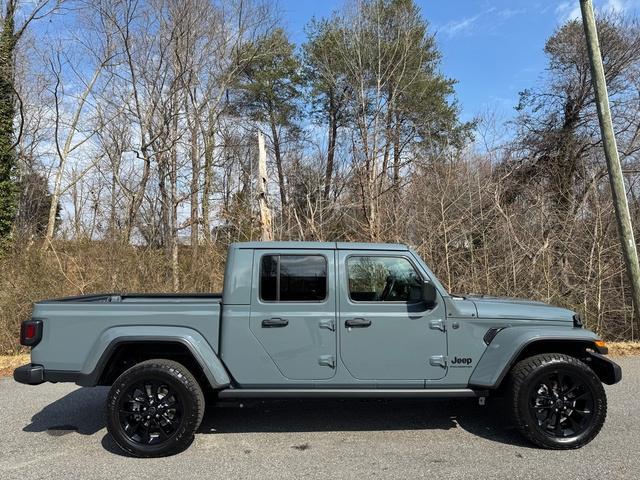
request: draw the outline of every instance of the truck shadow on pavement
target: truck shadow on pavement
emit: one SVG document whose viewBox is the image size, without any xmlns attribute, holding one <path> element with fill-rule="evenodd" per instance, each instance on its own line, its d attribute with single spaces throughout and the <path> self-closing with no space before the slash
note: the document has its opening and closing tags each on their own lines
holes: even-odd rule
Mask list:
<svg viewBox="0 0 640 480">
<path fill-rule="evenodd" d="M 213 434 L 265 432 L 381 431 L 414 430 L 448 430 L 460 428 L 472 434 L 492 441 L 523 447 L 531 447 L 508 421 L 504 404 L 500 399 L 492 399 L 484 406 L 479 406 L 477 399 L 420 400 L 398 399 L 377 400 L 373 399 L 326 399 L 322 400 L 282 400 L 256 401 L 226 405 L 221 404 L 207 412 L 198 433 Z"/>
<path fill-rule="evenodd" d="M 476 436 L 500 443 L 523 447 L 531 447 L 509 423 L 505 414 L 506 408 L 499 399 L 488 399 L 486 406 L 479 406 L 476 399 L 423 400 L 395 399 L 376 400 L 372 399 L 326 399 L 322 400 L 276 400 L 223 403 L 208 407 L 198 434 L 277 432 L 373 431 L 422 430 L 448 430 L 460 428 Z M 108 389 L 103 387 L 91 388 L 79 388 L 46 406 L 32 417 L 31 422 L 22 429 L 26 432 L 46 432 L 53 437 L 71 434 L 92 435 L 105 428 L 104 405 Z M 105 449 L 116 454 L 123 454 L 115 445 L 109 435 L 105 435 L 101 443 Z"/>
<path fill-rule="evenodd" d="M 60 436 L 70 433 L 78 433 L 84 435 L 93 435 L 105 427 L 104 413 L 106 396 L 108 391 L 108 387 L 96 387 L 94 388 L 79 388 L 51 403 L 33 416 L 30 423 L 22 429 L 26 432 L 46 432 L 53 436 Z"/>
</svg>

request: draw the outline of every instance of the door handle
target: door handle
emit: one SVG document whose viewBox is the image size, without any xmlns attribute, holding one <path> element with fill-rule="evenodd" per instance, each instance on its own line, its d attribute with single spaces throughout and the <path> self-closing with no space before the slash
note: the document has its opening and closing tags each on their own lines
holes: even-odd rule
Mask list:
<svg viewBox="0 0 640 480">
<path fill-rule="evenodd" d="M 269 319 L 266 319 L 261 322 L 262 328 L 274 328 L 285 327 L 287 326 L 289 322 L 287 319 L 277 318 L 273 318 Z"/>
<path fill-rule="evenodd" d="M 335 324 L 333 319 L 324 319 L 319 321 L 319 328 L 323 329 L 327 329 L 331 331 L 335 331 Z"/>
<path fill-rule="evenodd" d="M 372 322 L 370 320 L 362 318 L 353 318 L 355 319 L 350 319 L 345 321 L 345 327 L 352 328 L 365 328 L 370 326 Z"/>
<path fill-rule="evenodd" d="M 443 320 L 441 319 L 434 319 L 429 321 L 429 328 L 431 329 L 440 330 L 441 332 L 445 332 L 446 330 L 445 324 Z"/>
</svg>

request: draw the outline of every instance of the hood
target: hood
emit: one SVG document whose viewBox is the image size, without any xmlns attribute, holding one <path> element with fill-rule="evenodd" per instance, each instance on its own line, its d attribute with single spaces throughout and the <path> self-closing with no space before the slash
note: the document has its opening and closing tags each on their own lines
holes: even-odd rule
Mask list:
<svg viewBox="0 0 640 480">
<path fill-rule="evenodd" d="M 476 307 L 478 318 L 490 318 L 513 319 L 554 321 L 572 323 L 574 312 L 564 308 L 558 307 L 539 301 L 521 299 L 505 297 L 496 297 L 473 295 L 465 297 L 474 303 Z"/>
</svg>

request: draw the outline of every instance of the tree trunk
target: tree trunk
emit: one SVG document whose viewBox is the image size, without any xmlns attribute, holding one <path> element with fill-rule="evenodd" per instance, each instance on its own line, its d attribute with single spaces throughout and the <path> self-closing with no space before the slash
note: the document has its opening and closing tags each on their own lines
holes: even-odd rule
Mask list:
<svg viewBox="0 0 640 480">
<path fill-rule="evenodd" d="M 195 119 L 191 128 L 191 157 L 192 171 L 190 199 L 190 229 L 191 231 L 190 240 L 193 258 L 197 258 L 199 246 L 199 234 L 200 224 L 198 216 L 199 212 L 200 168 L 200 162 L 198 140 L 198 132 L 196 126 Z"/>
<path fill-rule="evenodd" d="M 335 149 L 337 142 L 337 132 L 338 126 L 334 95 L 332 91 L 329 94 L 329 133 L 327 153 L 327 159 L 324 183 L 324 199 L 327 200 L 331 191 L 333 171 L 334 169 L 334 163 Z"/>
<path fill-rule="evenodd" d="M 393 152 L 392 169 L 393 167 L 392 181 L 394 200 L 394 204 L 398 206 L 400 190 L 400 172 L 401 154 L 400 131 L 400 114 L 397 110 L 394 112 L 395 120 L 393 138 Z"/>
<path fill-rule="evenodd" d="M 109 228 L 108 226 L 109 238 L 112 242 L 116 242 L 118 240 L 117 217 L 117 211 L 116 192 L 118 177 L 118 162 L 111 161 L 111 166 L 110 199 Z"/>
<path fill-rule="evenodd" d="M 122 238 L 122 241 L 126 243 L 130 243 L 137 216 L 142 204 L 150 177 L 151 169 L 151 162 L 149 158 L 147 148 L 142 148 L 141 153 L 143 164 L 143 170 L 140 183 L 137 192 L 134 192 L 128 209 L 126 222 Z M 145 135 L 141 136 L 144 144 Z"/>
<path fill-rule="evenodd" d="M 59 160 L 55 178 L 54 189 L 52 194 L 44 245 L 44 249 L 48 248 L 53 238 L 59 203 L 62 193 L 62 180 L 68 157 L 75 147 L 73 145 L 73 141 L 83 109 L 90 94 L 101 73 L 104 64 L 100 63 L 97 67 L 91 79 L 80 97 L 69 127 L 69 131 L 62 150 L 60 150 L 58 134 L 60 122 L 58 90 L 61 80 L 59 71 L 56 75 L 56 83 L 54 96 L 55 100 L 56 117 L 55 138 L 56 148 Z"/>
<path fill-rule="evenodd" d="M 165 153 L 158 157 L 158 186 L 160 194 L 160 213 L 161 239 L 166 258 L 169 259 L 171 255 L 171 227 L 172 223 L 170 217 L 171 205 L 170 207 L 171 201 L 169 192 L 170 188 L 167 188 L 167 184 L 170 183 L 168 169 L 169 169 L 168 164 L 171 162 L 166 159 L 167 154 Z"/>
<path fill-rule="evenodd" d="M 272 111 L 270 114 L 270 123 L 274 152 L 274 157 L 277 169 L 280 198 L 283 212 L 287 204 L 286 186 L 283 168 L 280 142 L 277 127 Z"/>
<path fill-rule="evenodd" d="M 201 203 L 201 219 L 204 238 L 207 243 L 211 243 L 211 227 L 209 211 L 210 209 L 210 201 L 211 187 L 215 142 L 215 131 L 210 119 L 207 136 L 204 140 L 204 156 L 203 187 Z"/>
<path fill-rule="evenodd" d="M 178 206 L 179 202 L 177 188 L 177 139 L 178 117 L 175 111 L 172 126 L 172 141 L 173 143 L 171 151 L 170 168 L 170 204 L 171 208 L 170 215 L 170 244 L 171 262 L 172 284 L 174 292 L 178 292 L 180 283 L 179 273 L 178 250 Z"/>
<path fill-rule="evenodd" d="M 268 241 L 273 240 L 272 222 L 272 218 L 267 196 L 268 193 L 267 186 L 266 151 L 264 143 L 264 138 L 261 132 L 258 132 L 258 144 L 259 148 L 258 169 L 258 196 L 260 220 L 261 232 L 261 241 Z"/>
<path fill-rule="evenodd" d="M 44 248 L 46 249 L 53 238 L 55 231 L 55 224 L 57 213 L 57 209 L 60 199 L 60 195 L 63 173 L 63 162 L 61 161 L 56 172 L 53 191 L 51 197 L 51 203 L 49 209 L 47 228 L 46 231 Z"/>
</svg>

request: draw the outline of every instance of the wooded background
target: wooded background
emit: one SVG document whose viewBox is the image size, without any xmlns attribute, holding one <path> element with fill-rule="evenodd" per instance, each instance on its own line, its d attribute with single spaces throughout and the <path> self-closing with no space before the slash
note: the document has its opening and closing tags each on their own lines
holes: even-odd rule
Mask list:
<svg viewBox="0 0 640 480">
<path fill-rule="evenodd" d="M 43 298 L 95 292 L 221 291 L 226 248 L 230 242 L 260 239 L 257 131 L 265 134 L 268 153 L 268 194 L 276 239 L 403 242 L 415 247 L 450 291 L 534 298 L 578 310 L 589 327 L 611 340 L 637 339 L 640 320 L 632 305 L 619 244 L 598 125 L 583 29 L 577 20 L 561 25 L 546 43 L 547 67 L 535 85 L 523 85 L 515 118 L 505 124 L 497 113 L 488 110 L 471 122 L 461 122 L 455 95 L 455 80 L 442 75 L 436 35 L 412 0 L 351 0 L 331 16 L 310 21 L 302 46 L 291 43 L 278 10 L 269 2 L 257 0 L 83 0 L 25 2 L 3 0 L 0 55 L 0 353 L 16 352 L 19 322 L 28 317 L 31 303 Z M 636 17 L 601 15 L 598 24 L 616 131 L 634 224 L 639 224 L 640 74 L 640 28 Z M 487 51 L 487 69 L 495 61 Z"/>
</svg>

